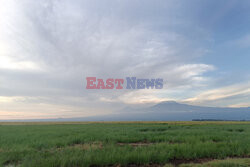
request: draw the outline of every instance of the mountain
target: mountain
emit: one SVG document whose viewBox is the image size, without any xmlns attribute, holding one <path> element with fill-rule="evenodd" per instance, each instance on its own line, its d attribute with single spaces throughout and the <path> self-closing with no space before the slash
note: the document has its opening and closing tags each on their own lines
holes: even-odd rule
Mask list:
<svg viewBox="0 0 250 167">
<path fill-rule="evenodd" d="M 197 106 L 185 104 L 178 103 L 173 101 L 167 101 L 154 105 L 156 106 L 151 106 L 149 110 L 158 115 L 163 117 L 164 119 L 179 120 L 183 120 L 204 119 L 210 119 L 229 120 L 250 120 L 250 107 L 235 108 L 223 107 L 225 108 L 219 107 L 211 107 Z"/>
<path fill-rule="evenodd" d="M 250 107 L 235 108 L 221 107 L 209 107 L 190 105 L 186 104 L 178 103 L 174 101 L 165 101 L 150 107 L 139 108 L 135 109 L 130 107 L 126 107 L 123 109 L 118 111 L 113 114 L 102 116 L 87 117 L 77 118 L 62 118 L 58 119 L 40 120 L 39 121 L 179 121 L 204 120 L 250 120 Z M 32 120 L 37 122 L 38 120 Z M 24 119 L 20 121 L 25 121 Z"/>
<path fill-rule="evenodd" d="M 197 106 L 179 103 L 178 103 L 174 101 L 166 101 L 155 105 L 151 107 L 139 109 L 134 109 L 132 113 L 131 111 L 131 107 L 129 112 L 125 112 L 125 110 L 124 110 L 118 114 L 118 112 L 115 117 L 112 117 L 112 119 L 119 120 L 131 120 L 154 121 L 187 121 L 201 119 L 225 120 L 250 120 L 250 107 L 234 108 L 229 108 L 223 107 L 225 108 L 217 107 L 211 107 Z"/>
</svg>

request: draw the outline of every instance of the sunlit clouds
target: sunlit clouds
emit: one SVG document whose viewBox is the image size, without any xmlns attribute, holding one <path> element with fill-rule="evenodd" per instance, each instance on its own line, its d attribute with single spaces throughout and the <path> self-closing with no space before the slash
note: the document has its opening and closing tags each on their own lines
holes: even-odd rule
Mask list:
<svg viewBox="0 0 250 167">
<path fill-rule="evenodd" d="M 210 1 L 205 4 L 194 1 L 187 2 L 165 1 L 145 1 L 142 6 L 140 1 L 110 1 L 80 0 L 72 1 L 60 0 L 56 1 L 46 0 L 35 1 L 29 0 L 0 0 L 0 119 L 20 119 L 80 117 L 109 114 L 128 106 L 150 105 L 169 100 L 173 100 L 186 103 L 213 106 L 249 106 L 250 97 L 249 84 L 250 78 L 248 65 L 249 59 L 248 52 L 249 34 L 247 28 L 241 31 L 229 29 L 235 25 L 243 25 L 244 17 L 249 12 L 243 6 L 250 6 L 248 2 L 230 2 L 224 7 L 216 1 Z M 115 78 L 135 77 L 140 78 L 164 78 L 163 89 L 159 90 L 154 89 L 144 90 L 86 90 L 86 77 Z M 239 9 L 242 20 L 236 18 L 228 21 Z M 228 25 L 226 29 L 221 29 L 222 24 Z"/>
</svg>

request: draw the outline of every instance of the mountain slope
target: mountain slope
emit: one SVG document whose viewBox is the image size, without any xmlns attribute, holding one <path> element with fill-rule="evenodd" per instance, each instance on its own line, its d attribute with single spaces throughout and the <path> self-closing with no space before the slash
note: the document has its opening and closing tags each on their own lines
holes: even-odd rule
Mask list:
<svg viewBox="0 0 250 167">
<path fill-rule="evenodd" d="M 148 108 L 136 109 L 128 108 L 123 110 L 112 116 L 109 116 L 110 119 L 119 120 L 146 120 L 151 121 L 149 120 L 155 121 L 160 120 L 164 121 L 171 120 L 181 120 L 186 121 L 184 120 L 203 119 L 208 119 L 231 120 L 250 120 L 250 107 L 240 108 L 231 108 L 209 107 L 197 106 L 191 105 L 178 103 L 174 101 L 165 101 L 167 102 L 162 102 L 153 106 Z M 126 110 L 130 110 L 128 111 L 126 113 Z"/>
</svg>

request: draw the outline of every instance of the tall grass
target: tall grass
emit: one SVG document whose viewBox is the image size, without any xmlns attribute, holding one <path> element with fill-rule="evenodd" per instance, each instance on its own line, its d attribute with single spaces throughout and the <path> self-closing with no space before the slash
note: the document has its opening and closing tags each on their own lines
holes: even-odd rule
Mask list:
<svg viewBox="0 0 250 167">
<path fill-rule="evenodd" d="M 210 158 L 219 159 L 229 157 L 241 157 L 250 155 L 250 124 L 225 124 L 221 123 L 217 124 L 206 124 L 202 123 L 198 124 L 179 123 L 140 123 L 136 122 L 134 123 L 107 123 L 75 124 L 54 124 L 32 125 L 4 125 L 0 126 L 0 166 L 14 165 L 28 167 L 76 167 L 99 166 L 105 166 L 119 164 L 123 165 L 134 164 L 147 164 L 151 163 L 158 164 L 164 164 L 172 161 L 176 159 L 189 159 Z M 142 145 L 136 143 L 145 143 Z"/>
</svg>

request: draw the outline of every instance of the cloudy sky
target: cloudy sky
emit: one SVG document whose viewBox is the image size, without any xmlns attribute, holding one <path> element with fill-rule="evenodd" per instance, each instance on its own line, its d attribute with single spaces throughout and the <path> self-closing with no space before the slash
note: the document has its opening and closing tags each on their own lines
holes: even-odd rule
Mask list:
<svg viewBox="0 0 250 167">
<path fill-rule="evenodd" d="M 164 0 L 76 0 L 72 1 L 68 0 L 0 0 L 0 119 L 62 118 L 101 115 L 112 113 L 126 106 L 137 107 L 151 105 L 162 101 L 173 100 L 190 104 L 209 106 L 237 107 L 250 106 L 250 2 L 234 0 L 209 0 L 205 1 L 193 0 L 186 1 Z M 86 90 L 86 78 L 91 76 L 101 78 L 122 78 L 135 76 L 139 78 L 164 78 L 164 89 L 134 90 Z"/>
</svg>

